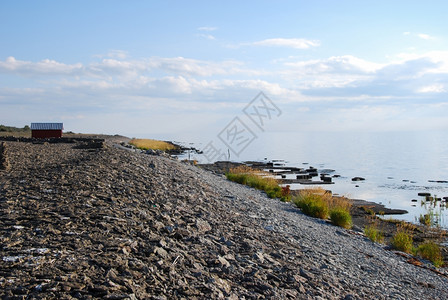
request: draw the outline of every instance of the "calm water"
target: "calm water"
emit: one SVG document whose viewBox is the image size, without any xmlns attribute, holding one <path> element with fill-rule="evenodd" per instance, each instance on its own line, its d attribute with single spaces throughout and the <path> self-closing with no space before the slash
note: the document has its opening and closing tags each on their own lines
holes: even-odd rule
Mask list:
<svg viewBox="0 0 448 300">
<path fill-rule="evenodd" d="M 322 186 L 336 193 L 354 198 L 377 202 L 392 208 L 406 209 L 409 214 L 392 217 L 414 222 L 422 214 L 427 213 L 427 209 L 421 203 L 424 198 L 416 195 L 420 192 L 428 192 L 439 197 L 448 197 L 448 183 L 433 183 L 429 180 L 448 181 L 448 133 L 444 132 L 352 133 L 303 133 L 279 132 L 261 134 L 252 144 L 241 153 L 240 157 L 231 157 L 231 160 L 239 161 L 271 159 L 285 159 L 292 166 L 306 167 L 311 166 L 321 169 L 333 169 L 342 177 L 333 179 L 335 184 Z M 440 207 L 440 201 L 433 210 L 440 215 L 439 220 L 441 226 L 448 228 L 448 212 L 444 207 Z M 367 179 L 362 182 L 352 182 L 351 177 L 360 176 Z M 304 188 L 303 184 L 292 188 Z M 194 158 L 201 160 L 200 155 Z M 412 199 L 419 200 L 413 203 Z M 195 145 L 200 148 L 205 146 Z"/>
</svg>

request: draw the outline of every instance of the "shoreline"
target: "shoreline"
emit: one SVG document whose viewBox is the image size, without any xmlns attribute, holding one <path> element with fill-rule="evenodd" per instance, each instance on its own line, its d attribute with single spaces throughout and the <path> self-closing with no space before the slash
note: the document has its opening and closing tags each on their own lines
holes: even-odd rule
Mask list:
<svg viewBox="0 0 448 300">
<path fill-rule="evenodd" d="M 448 229 L 441 228 L 437 228 L 433 226 L 427 226 L 397 219 L 387 219 L 386 216 L 392 216 L 409 213 L 405 210 L 386 207 L 384 204 L 378 203 L 361 199 L 354 199 L 348 198 L 352 205 L 350 212 L 353 224 L 352 230 L 364 234 L 364 227 L 375 224 L 384 236 L 385 244 L 389 244 L 393 236 L 397 230 L 397 225 L 402 224 L 409 224 L 415 242 L 420 243 L 426 240 L 430 240 L 434 241 L 441 246 L 444 259 L 448 263 Z M 248 163 L 240 162 L 219 161 L 212 164 L 199 164 L 198 166 L 215 174 L 224 175 L 229 169 L 243 165 L 251 166 L 252 161 Z M 262 164 L 255 167 L 262 169 L 267 166 Z M 296 193 L 300 190 L 291 190 L 292 194 Z M 337 198 L 342 196 L 333 196 Z"/>
<path fill-rule="evenodd" d="M 33 143 L 5 142 L 10 169 L 0 172 L 1 239 L 4 246 L 0 250 L 0 296 L 14 298 L 76 298 L 143 299 L 162 297 L 171 299 L 194 298 L 240 298 L 367 299 L 378 298 L 443 299 L 448 296 L 448 274 L 446 268 L 436 269 L 425 261 L 418 267 L 410 263 L 411 257 L 400 255 L 381 244 L 371 242 L 363 235 L 305 215 L 291 204 L 268 198 L 265 193 L 233 182 L 196 166 L 158 154 L 150 155 L 140 151 L 127 151 L 114 147 L 115 141 L 107 140 L 103 143 Z"/>
</svg>

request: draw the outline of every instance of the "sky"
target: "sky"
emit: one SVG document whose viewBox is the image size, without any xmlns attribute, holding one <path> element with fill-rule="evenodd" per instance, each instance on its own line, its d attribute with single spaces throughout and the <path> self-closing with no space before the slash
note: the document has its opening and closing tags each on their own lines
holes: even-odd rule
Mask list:
<svg viewBox="0 0 448 300">
<path fill-rule="evenodd" d="M 247 124 L 251 122 L 243 112 L 261 91 L 278 110 L 278 114 L 265 120 L 268 125 L 262 130 L 295 132 L 334 131 L 397 131 L 448 130 L 448 32 L 448 1 L 367 1 L 138 1 L 91 0 L 65 1 L 47 1 L 1 0 L 0 5 L 0 124 L 22 127 L 33 122 L 63 122 L 66 131 L 89 133 L 121 134 L 133 137 L 177 139 L 205 139 L 218 134 L 236 117 Z"/>
</svg>

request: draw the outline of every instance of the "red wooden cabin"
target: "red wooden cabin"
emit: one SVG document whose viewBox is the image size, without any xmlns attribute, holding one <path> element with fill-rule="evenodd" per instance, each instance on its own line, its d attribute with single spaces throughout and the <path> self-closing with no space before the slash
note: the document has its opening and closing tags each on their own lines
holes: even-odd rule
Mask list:
<svg viewBox="0 0 448 300">
<path fill-rule="evenodd" d="M 32 137 L 35 138 L 62 138 L 63 123 L 31 123 L 31 127 Z"/>
</svg>

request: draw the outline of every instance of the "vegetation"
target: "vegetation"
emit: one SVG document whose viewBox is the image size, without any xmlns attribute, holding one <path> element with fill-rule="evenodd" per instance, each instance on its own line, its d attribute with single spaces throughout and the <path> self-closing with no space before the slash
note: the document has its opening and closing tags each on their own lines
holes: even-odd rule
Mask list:
<svg viewBox="0 0 448 300">
<path fill-rule="evenodd" d="M 244 165 L 235 168 L 231 168 L 226 174 L 226 177 L 230 180 L 242 184 L 247 185 L 254 188 L 265 191 L 269 198 L 279 198 L 284 201 L 289 201 L 290 195 L 289 187 L 280 187 L 276 179 L 271 177 L 269 173 L 260 171 L 257 170 Z"/>
<path fill-rule="evenodd" d="M 350 213 L 345 209 L 341 207 L 337 207 L 330 209 L 330 219 L 332 223 L 338 226 L 345 228 L 351 228 L 352 224 L 352 219 Z"/>
<path fill-rule="evenodd" d="M 27 125 L 26 124 L 23 128 L 19 128 L 10 126 L 0 125 L 0 136 L 6 136 L 25 137 L 30 137 L 31 135 L 31 130 L 29 126 Z"/>
<path fill-rule="evenodd" d="M 397 230 L 396 234 L 392 237 L 392 242 L 391 240 L 392 247 L 396 249 L 397 250 L 402 251 L 408 253 L 412 253 L 414 249 L 413 246 L 413 238 L 409 230 L 404 226 L 403 225 L 399 225 L 398 227 L 397 225 Z"/>
<path fill-rule="evenodd" d="M 381 231 L 377 228 L 377 224 L 375 223 L 369 225 L 364 228 L 364 233 L 368 238 L 374 242 L 383 243 L 384 241 L 384 237 Z"/>
<path fill-rule="evenodd" d="M 436 244 L 433 242 L 426 242 L 418 246 L 417 252 L 422 258 L 430 260 L 436 267 L 440 267 L 444 264 L 440 247 Z"/>
<path fill-rule="evenodd" d="M 351 228 L 352 222 L 350 211 L 351 203 L 345 198 L 340 198 L 332 197 L 331 193 L 321 188 L 314 188 L 308 189 L 301 190 L 298 196 L 293 199 L 293 203 L 298 207 L 306 214 L 310 216 L 325 219 L 329 217 L 333 224 L 346 228 Z"/>
<path fill-rule="evenodd" d="M 365 211 L 365 212 L 371 216 L 375 216 L 376 215 L 374 211 L 374 210 L 369 207 L 365 206 L 361 206 L 361 209 Z"/>
<path fill-rule="evenodd" d="M 26 124 L 23 128 L 19 128 L 10 126 L 0 125 L 0 132 L 29 132 L 31 131 L 29 126 L 27 125 Z"/>
<path fill-rule="evenodd" d="M 177 149 L 177 147 L 171 143 L 170 143 L 163 141 L 156 140 L 150 139 L 133 139 L 128 143 L 139 149 L 146 150 L 152 149 L 153 150 L 157 150 L 168 151 Z"/>
<path fill-rule="evenodd" d="M 418 220 L 420 224 L 427 226 L 431 226 L 435 227 L 439 226 L 439 225 L 441 221 L 441 209 L 442 209 L 440 205 L 438 205 L 437 201 L 440 201 L 440 197 L 439 199 L 436 194 L 434 197 L 426 196 L 426 201 L 422 201 L 420 206 L 424 207 L 427 212 L 428 213 L 419 216 Z M 438 209 L 439 211 L 436 210 Z"/>
<path fill-rule="evenodd" d="M 322 189 L 305 189 L 300 191 L 299 195 L 293 199 L 293 203 L 298 207 L 307 215 L 318 218 L 324 219 L 328 218 L 329 213 L 329 209 L 328 202 L 330 201 L 331 195 Z"/>
<path fill-rule="evenodd" d="M 430 214 L 423 214 L 425 215 L 420 214 L 419 219 L 419 223 L 426 226 L 431 226 L 431 218 Z"/>
</svg>

